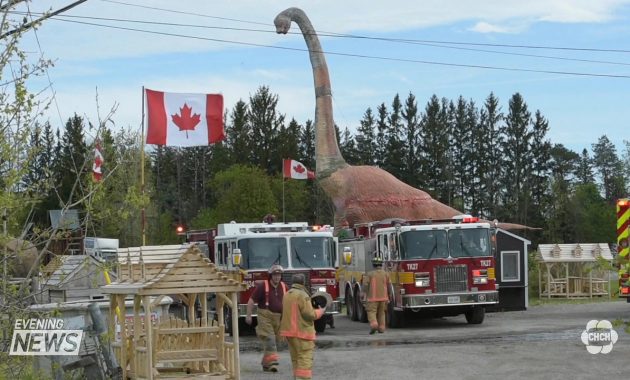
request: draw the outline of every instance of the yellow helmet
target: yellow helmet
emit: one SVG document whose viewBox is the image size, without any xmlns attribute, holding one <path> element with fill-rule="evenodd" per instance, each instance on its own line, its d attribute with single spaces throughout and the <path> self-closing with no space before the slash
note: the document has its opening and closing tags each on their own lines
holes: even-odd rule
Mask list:
<svg viewBox="0 0 630 380">
<path fill-rule="evenodd" d="M 382 266 L 383 264 L 383 259 L 380 257 L 376 256 L 372 258 L 372 262 L 373 266 Z"/>
</svg>

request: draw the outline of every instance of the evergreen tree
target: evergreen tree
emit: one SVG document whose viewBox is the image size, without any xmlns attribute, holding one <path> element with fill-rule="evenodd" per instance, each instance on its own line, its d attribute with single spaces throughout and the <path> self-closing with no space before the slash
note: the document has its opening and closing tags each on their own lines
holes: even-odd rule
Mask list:
<svg viewBox="0 0 630 380">
<path fill-rule="evenodd" d="M 593 161 L 594 167 L 601 180 L 604 197 L 611 205 L 615 203 L 617 199 L 625 196 L 625 181 L 623 176 L 622 161 L 618 158 L 614 144 L 608 139 L 606 135 L 602 135 L 599 139 L 597 143 L 592 145 L 593 155 L 594 153 Z"/>
<path fill-rule="evenodd" d="M 243 100 L 239 100 L 235 105 L 230 114 L 230 125 L 226 129 L 226 138 L 225 143 L 230 152 L 230 161 L 234 164 L 248 164 L 252 163 L 253 155 L 253 142 L 251 136 L 252 131 L 248 122 L 248 106 Z"/>
<path fill-rule="evenodd" d="M 578 165 L 576 169 L 576 176 L 578 184 L 584 185 L 596 182 L 595 181 L 593 171 L 593 161 L 590 157 L 589 153 L 586 148 L 584 148 L 580 157 Z"/>
<path fill-rule="evenodd" d="M 550 187 L 551 161 L 551 144 L 547 137 L 547 133 L 549 129 L 548 121 L 543 116 L 538 109 L 535 114 L 532 126 L 532 136 L 530 144 L 530 148 L 532 160 L 530 164 L 531 168 L 528 180 L 532 204 L 526 205 L 527 219 L 529 225 L 537 227 L 543 227 L 549 216 L 548 212 L 551 201 Z M 535 238 L 533 242 L 540 238 L 539 234 L 534 234 Z"/>
<path fill-rule="evenodd" d="M 87 156 L 87 147 L 84 137 L 84 122 L 82 118 L 76 114 L 68 120 L 65 126 L 64 132 L 61 138 L 61 154 L 59 158 L 57 175 L 59 175 L 59 182 L 58 192 L 60 199 L 63 204 L 69 204 L 81 197 L 82 193 L 82 184 L 77 182 L 77 178 L 83 178 L 85 174 L 91 171 L 92 155 Z"/>
<path fill-rule="evenodd" d="M 448 203 L 448 192 L 443 190 L 448 187 L 448 173 L 447 169 L 448 159 L 448 138 L 449 134 L 448 119 L 448 105 L 445 98 L 441 103 L 436 95 L 433 95 L 427 104 L 425 110 L 421 123 L 423 132 L 421 145 L 422 153 L 422 166 L 421 177 L 424 181 L 423 188 L 441 202 Z"/>
<path fill-rule="evenodd" d="M 386 138 L 386 152 L 384 156 L 384 170 L 405 182 L 403 177 L 404 173 L 403 163 L 406 156 L 405 147 L 402 140 L 402 127 L 401 123 L 402 111 L 402 106 L 399 95 L 396 94 L 392 103 L 391 112 L 387 120 L 388 125 L 385 138 Z"/>
<path fill-rule="evenodd" d="M 549 206 L 547 221 L 548 226 L 545 231 L 545 236 L 548 241 L 555 243 L 567 243 L 575 241 L 575 232 L 572 206 L 572 198 L 573 190 L 572 179 L 579 160 L 578 154 L 566 148 L 560 144 L 556 144 L 550 150 L 551 164 L 550 162 L 551 180 L 551 198 Z"/>
<path fill-rule="evenodd" d="M 284 123 L 285 116 L 279 113 L 277 109 L 278 96 L 271 93 L 268 86 L 261 86 L 254 95 L 250 97 L 250 106 L 247 115 L 248 122 L 252 133 L 252 140 L 256 142 L 253 152 L 253 160 L 257 165 L 265 170 L 267 174 L 271 175 L 280 171 L 282 163 L 280 158 L 275 154 L 280 130 Z"/>
<path fill-rule="evenodd" d="M 484 176 L 481 180 L 482 184 L 483 208 L 479 215 L 489 219 L 494 219 L 499 217 L 500 204 L 501 200 L 501 186 L 500 181 L 503 173 L 502 158 L 500 148 L 504 142 L 504 134 L 503 115 L 501 111 L 498 98 L 492 93 L 486 99 L 483 108 L 480 113 L 480 132 L 483 136 L 483 149 L 479 153 L 483 158 L 487 168 Z"/>
<path fill-rule="evenodd" d="M 453 121 L 453 131 L 451 138 L 449 153 L 452 170 L 448 172 L 452 175 L 453 192 L 451 204 L 460 210 L 464 210 L 471 205 L 468 196 L 469 187 L 472 181 L 472 175 L 470 163 L 470 154 L 472 147 L 472 130 L 468 122 L 467 102 L 461 95 L 457 101 L 456 105 L 451 104 L 449 108 Z"/>
<path fill-rule="evenodd" d="M 359 126 L 357 129 L 357 133 L 355 137 L 357 149 L 357 159 L 359 164 L 364 165 L 374 165 L 376 161 L 376 154 L 375 125 L 375 120 L 371 108 L 368 108 L 364 114 Z"/>
<path fill-rule="evenodd" d="M 356 145 L 354 138 L 348 128 L 347 126 L 341 136 L 340 143 L 340 149 L 342 154 L 345 159 L 349 164 L 354 165 L 358 164 L 358 155 Z"/>
<path fill-rule="evenodd" d="M 501 181 L 503 185 L 503 210 L 501 216 L 501 220 L 510 220 L 526 224 L 527 203 L 529 199 L 530 193 L 528 182 L 532 157 L 530 147 L 532 133 L 529 127 L 531 115 L 523 98 L 519 93 L 515 93 L 509 101 L 509 111 L 506 117 L 505 140 L 502 147 L 503 160 L 502 164 L 506 170 Z"/>
<path fill-rule="evenodd" d="M 278 153 L 276 156 L 281 160 L 289 158 L 296 159 L 299 157 L 299 141 L 301 134 L 301 127 L 295 119 L 292 119 L 287 127 L 281 126 L 279 135 L 277 148 L 275 149 Z"/>
<path fill-rule="evenodd" d="M 378 118 L 376 124 L 376 165 L 382 168 L 386 167 L 385 166 L 385 162 L 387 139 L 387 127 L 388 111 L 385 103 L 381 103 L 381 105 L 377 107 Z"/>
<path fill-rule="evenodd" d="M 299 149 L 300 155 L 299 154 L 300 161 L 309 168 L 314 169 L 316 168 L 315 159 L 315 133 L 313 123 L 311 120 L 307 120 L 302 131 L 301 136 Z"/>
<path fill-rule="evenodd" d="M 483 181 L 488 170 L 485 158 L 485 154 L 482 153 L 485 148 L 485 144 L 484 135 L 479 123 L 479 112 L 473 100 L 468 101 L 466 112 L 466 120 L 467 128 L 470 132 L 470 142 L 468 145 L 469 149 L 464 153 L 467 160 L 470 173 L 468 177 L 468 190 L 467 197 L 470 203 L 467 209 L 474 215 L 480 215 L 484 208 L 483 204 L 484 198 L 482 187 Z"/>
<path fill-rule="evenodd" d="M 403 164 L 403 177 L 408 184 L 412 186 L 417 187 L 419 183 L 418 178 L 420 160 L 418 156 L 420 133 L 419 117 L 418 112 L 418 107 L 415 96 L 410 92 L 405 102 L 404 108 L 402 111 L 402 134 L 404 138 L 405 145 L 404 150 L 406 154 Z"/>
</svg>

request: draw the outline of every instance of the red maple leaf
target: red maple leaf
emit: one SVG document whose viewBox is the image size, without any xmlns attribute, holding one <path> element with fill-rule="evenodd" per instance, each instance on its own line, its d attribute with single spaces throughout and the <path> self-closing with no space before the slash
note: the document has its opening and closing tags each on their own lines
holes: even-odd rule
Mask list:
<svg viewBox="0 0 630 380">
<path fill-rule="evenodd" d="M 200 114 L 193 114 L 191 117 L 192 109 L 185 102 L 184 107 L 180 108 L 180 112 L 181 116 L 179 114 L 171 115 L 173 121 L 178 127 L 180 131 L 190 131 L 194 130 L 196 126 L 200 123 Z"/>
<path fill-rule="evenodd" d="M 304 166 L 297 164 L 299 165 L 294 166 L 293 168 L 295 172 L 300 174 L 304 172 L 305 170 Z"/>
</svg>

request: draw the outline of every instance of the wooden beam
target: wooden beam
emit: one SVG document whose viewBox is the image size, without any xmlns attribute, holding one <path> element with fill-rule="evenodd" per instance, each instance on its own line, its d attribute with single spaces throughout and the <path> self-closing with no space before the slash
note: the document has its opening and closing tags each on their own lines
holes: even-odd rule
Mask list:
<svg viewBox="0 0 630 380">
<path fill-rule="evenodd" d="M 147 357 L 147 380 L 153 380 L 153 363 L 152 350 L 153 346 L 152 335 L 151 308 L 150 296 L 143 296 L 143 302 L 145 313 L 145 336 L 147 351 L 146 355 Z"/>
<path fill-rule="evenodd" d="M 232 310 L 231 317 L 232 315 L 232 331 L 234 332 L 233 337 L 234 350 L 232 351 L 234 356 L 233 361 L 235 370 L 234 375 L 234 380 L 239 380 L 240 378 L 239 340 L 239 331 L 238 327 L 239 325 L 238 321 L 239 317 L 238 308 Z M 238 305 L 237 293 L 235 292 L 230 293 L 232 305 Z"/>
</svg>

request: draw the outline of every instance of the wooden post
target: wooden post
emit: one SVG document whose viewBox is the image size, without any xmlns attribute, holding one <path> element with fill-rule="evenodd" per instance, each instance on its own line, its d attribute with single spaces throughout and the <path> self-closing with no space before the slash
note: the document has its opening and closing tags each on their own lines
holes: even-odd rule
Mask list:
<svg viewBox="0 0 630 380">
<path fill-rule="evenodd" d="M 153 369 L 152 344 L 153 346 L 152 337 L 151 309 L 150 296 L 143 296 L 143 303 L 145 314 L 145 330 L 146 338 L 145 336 L 146 346 L 147 368 L 147 380 L 153 380 Z"/>
<path fill-rule="evenodd" d="M 538 266 L 538 276 L 539 294 L 539 298 L 542 298 L 542 293 L 543 291 L 542 286 L 542 282 L 541 263 L 539 263 Z"/>
<path fill-rule="evenodd" d="M 593 298 L 593 269 L 595 268 L 591 268 L 591 269 L 588 273 L 588 295 L 591 297 L 589 298 Z"/>
<path fill-rule="evenodd" d="M 133 314 L 133 327 L 134 331 L 133 338 L 132 351 L 134 355 L 134 359 L 132 363 L 132 367 L 134 374 L 134 376 L 138 377 L 138 358 L 137 351 L 141 329 L 140 317 L 141 297 L 138 295 L 134 295 Z"/>
<path fill-rule="evenodd" d="M 121 353 L 120 364 L 123 370 L 123 379 L 127 379 L 127 371 L 128 341 L 126 328 L 125 323 L 125 302 L 124 304 L 125 295 L 115 294 L 117 306 L 122 309 L 122 315 L 119 319 L 119 323 L 121 331 Z M 134 349 L 133 343 L 131 349 Z"/>
<path fill-rule="evenodd" d="M 234 362 L 233 360 L 235 370 L 234 375 L 234 379 L 236 380 L 240 379 L 240 370 L 239 347 L 239 328 L 238 330 L 239 322 L 238 324 L 239 318 L 237 292 L 231 292 L 232 310 L 232 322 L 233 340 L 234 350 L 233 348 Z"/>
<path fill-rule="evenodd" d="M 569 263 L 565 263 L 567 284 L 567 299 L 569 299 L 569 289 L 571 286 L 571 284 L 569 282 Z"/>
</svg>

